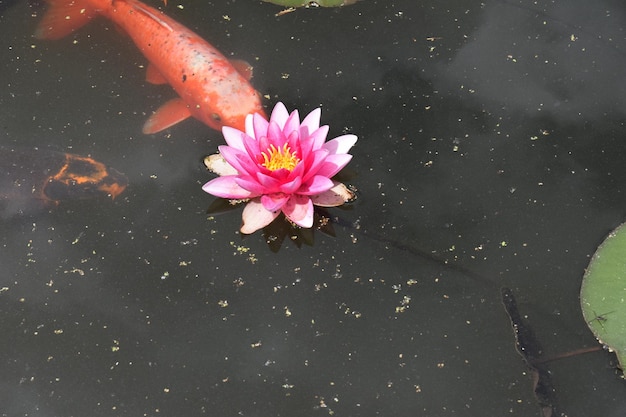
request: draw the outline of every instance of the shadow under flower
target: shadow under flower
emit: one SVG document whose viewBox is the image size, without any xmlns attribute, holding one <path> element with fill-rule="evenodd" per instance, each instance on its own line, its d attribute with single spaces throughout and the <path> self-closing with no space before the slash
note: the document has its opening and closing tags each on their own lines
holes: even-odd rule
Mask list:
<svg viewBox="0 0 626 417">
<path fill-rule="evenodd" d="M 314 220 L 312 228 L 304 228 L 297 225 L 292 222 L 282 213 L 272 222 L 262 229 L 263 236 L 269 248 L 272 252 L 277 253 L 281 248 L 285 240 L 290 241 L 299 248 L 303 245 L 313 246 L 315 242 L 315 235 L 316 231 L 320 232 L 328 236 L 336 237 L 334 224 L 341 224 L 343 228 L 346 222 L 342 221 L 340 217 L 332 216 L 327 209 L 316 206 L 314 208 Z M 207 210 L 208 215 L 213 216 L 225 213 L 240 208 L 241 203 L 246 203 L 246 200 L 231 200 L 223 198 L 217 198 L 212 203 Z M 343 210 L 352 210 L 352 206 L 345 204 L 336 208 Z M 250 235 L 242 233 L 242 239 Z"/>
</svg>

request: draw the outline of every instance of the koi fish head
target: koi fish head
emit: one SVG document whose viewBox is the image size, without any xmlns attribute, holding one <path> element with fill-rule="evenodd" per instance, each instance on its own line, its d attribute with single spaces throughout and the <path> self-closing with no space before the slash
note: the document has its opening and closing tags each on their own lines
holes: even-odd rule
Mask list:
<svg viewBox="0 0 626 417">
<path fill-rule="evenodd" d="M 246 91 L 240 91 L 235 94 L 227 95 L 220 95 L 218 99 L 210 99 L 206 100 L 206 106 L 198 114 L 194 114 L 194 116 L 210 127 L 219 131 L 225 126 L 232 127 L 245 132 L 245 120 L 248 114 L 258 113 L 264 117 L 266 117 L 261 101 L 259 93 L 248 85 Z"/>
</svg>

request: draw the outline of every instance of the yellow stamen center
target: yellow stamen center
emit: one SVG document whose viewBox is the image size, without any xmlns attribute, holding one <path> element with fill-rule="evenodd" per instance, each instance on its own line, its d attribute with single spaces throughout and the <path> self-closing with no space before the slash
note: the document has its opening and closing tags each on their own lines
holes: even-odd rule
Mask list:
<svg viewBox="0 0 626 417">
<path fill-rule="evenodd" d="M 269 170 L 274 171 L 280 169 L 285 169 L 292 171 L 300 161 L 295 152 L 292 152 L 288 144 L 284 144 L 282 148 L 277 148 L 271 144 L 269 149 L 261 154 L 263 160 L 260 164 Z"/>
</svg>

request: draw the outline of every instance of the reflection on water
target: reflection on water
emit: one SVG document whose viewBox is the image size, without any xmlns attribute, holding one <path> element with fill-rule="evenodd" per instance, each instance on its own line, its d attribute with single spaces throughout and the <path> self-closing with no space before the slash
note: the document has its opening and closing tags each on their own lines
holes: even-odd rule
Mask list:
<svg viewBox="0 0 626 417">
<path fill-rule="evenodd" d="M 276 17 L 281 7 L 262 2 L 184 3 L 159 7 L 206 38 L 224 53 L 255 63 L 254 85 L 265 95 L 266 109 L 281 101 L 289 108 L 322 108 L 333 137 L 352 131 L 360 137 L 350 166 L 360 195 L 349 211 L 330 210 L 335 236 L 316 232 L 311 246 L 284 243 L 274 254 L 267 245 L 268 235 L 239 236 L 240 210 L 209 217 L 206 211 L 213 200 L 200 189 L 210 178 L 200 159 L 223 143 L 221 135 L 192 120 L 151 138 L 140 132 L 149 111 L 173 96 L 172 89 L 145 84 L 145 60 L 130 42 L 99 19 L 63 41 L 41 42 L 31 38 L 42 12 L 24 2 L 5 9 L 0 17 L 3 87 L 0 92 L 2 146 L 36 147 L 96 157 L 128 175 L 128 187 L 115 201 L 74 201 L 1 222 L 0 285 L 3 364 L 2 401 L 6 415 L 214 414 L 231 415 L 474 415 L 536 415 L 539 411 L 528 369 L 517 354 L 509 321 L 501 301 L 500 287 L 510 287 L 548 357 L 597 344 L 579 313 L 578 290 L 587 259 L 607 232 L 623 221 L 622 162 L 622 5 L 607 1 L 521 4 L 500 1 L 482 4 L 364 0 L 348 7 L 304 9 Z M 624 407 L 623 385 L 609 352 L 598 352 L 549 363 L 558 410 L 571 415 L 617 415 Z"/>
<path fill-rule="evenodd" d="M 581 124 L 615 115 L 623 116 L 626 105 L 624 101 L 626 85 L 619 68 L 615 64 L 626 59 L 621 32 L 626 15 L 622 7 L 614 7 L 581 1 L 547 4 L 543 6 L 531 7 L 504 1 L 486 8 L 480 19 L 480 26 L 456 53 L 451 61 L 443 65 L 434 77 L 435 87 L 443 91 L 456 92 L 462 84 L 468 99 L 493 113 L 518 112 L 527 116 L 548 118 L 560 124 L 576 123 Z"/>
</svg>

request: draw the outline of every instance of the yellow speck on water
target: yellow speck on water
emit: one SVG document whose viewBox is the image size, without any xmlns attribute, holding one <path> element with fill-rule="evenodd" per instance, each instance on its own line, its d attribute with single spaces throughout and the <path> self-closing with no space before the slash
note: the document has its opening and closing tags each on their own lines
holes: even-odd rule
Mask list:
<svg viewBox="0 0 626 417">
<path fill-rule="evenodd" d="M 248 252 L 250 249 L 246 247 L 237 245 L 233 242 L 231 241 L 230 243 L 236 250 L 239 254 L 242 254 Z"/>
<path fill-rule="evenodd" d="M 63 330 L 61 329 L 55 329 L 54 332 L 54 334 L 62 334 L 63 332 Z"/>
<path fill-rule="evenodd" d="M 219 306 L 223 308 L 228 307 L 229 304 L 227 300 L 219 300 L 218 303 Z"/>
<path fill-rule="evenodd" d="M 236 252 L 235 251 L 234 255 L 239 255 L 248 254 L 247 259 L 247 260 L 253 264 L 255 264 L 258 260 L 258 259 L 254 253 L 248 253 L 250 250 L 250 248 L 244 246 L 238 245 L 237 246 L 233 241 L 229 242 L 231 246 L 235 248 Z"/>
</svg>

